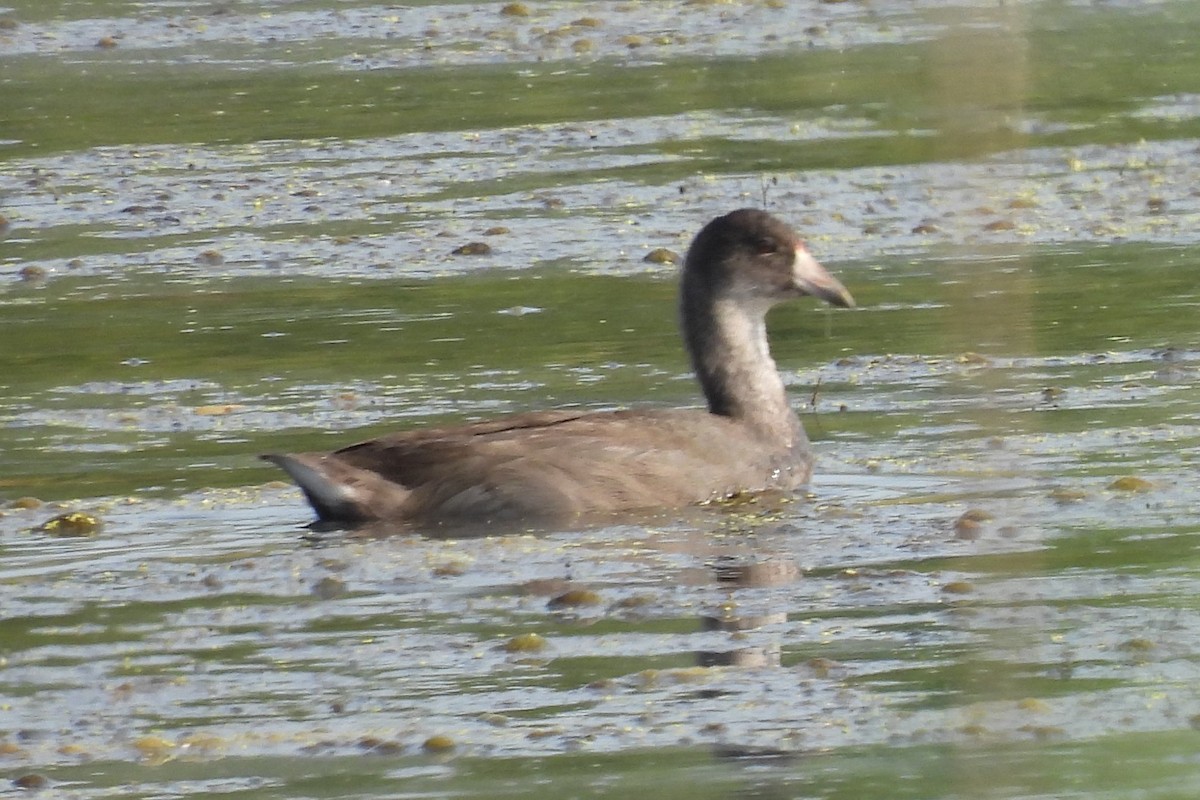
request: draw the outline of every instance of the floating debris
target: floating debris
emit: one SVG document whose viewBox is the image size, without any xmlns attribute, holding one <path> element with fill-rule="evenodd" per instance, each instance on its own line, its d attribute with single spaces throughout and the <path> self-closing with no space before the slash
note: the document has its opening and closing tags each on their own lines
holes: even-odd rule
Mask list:
<svg viewBox="0 0 1200 800">
<path fill-rule="evenodd" d="M 680 255 L 666 248 L 655 248 L 648 253 L 642 259 L 644 263 L 665 264 L 676 264 L 680 263 Z"/>
<path fill-rule="evenodd" d="M 176 744 L 173 742 L 160 736 L 151 734 L 142 736 L 137 738 L 131 742 L 132 746 L 146 757 L 151 758 L 159 758 L 163 757 L 176 748 Z"/>
<path fill-rule="evenodd" d="M 7 508 L 19 510 L 32 510 L 41 507 L 44 503 L 38 498 L 30 496 L 22 496 L 11 501 L 7 504 Z"/>
<path fill-rule="evenodd" d="M 1050 499 L 1060 504 L 1074 503 L 1085 499 L 1087 496 L 1086 492 L 1080 490 L 1064 488 L 1059 487 L 1051 490 L 1049 494 Z"/>
<path fill-rule="evenodd" d="M 983 355 L 972 351 L 968 351 L 958 355 L 955 359 L 956 363 L 967 365 L 975 365 L 982 366 L 991 364 L 991 360 Z"/>
<path fill-rule="evenodd" d="M 1125 492 L 1137 493 L 1150 491 L 1154 488 L 1154 484 L 1144 479 L 1134 476 L 1123 476 L 1112 481 L 1107 487 L 1109 490 Z"/>
<path fill-rule="evenodd" d="M 1066 390 L 1060 387 L 1055 387 L 1046 387 L 1041 390 L 1041 398 L 1044 403 L 1055 403 L 1059 400 L 1066 394 Z"/>
<path fill-rule="evenodd" d="M 528 17 L 532 14 L 530 7 L 524 3 L 518 2 L 513 2 L 505 4 L 501 9 L 499 13 L 503 16 L 516 17 Z"/>
<path fill-rule="evenodd" d="M 491 246 L 483 242 L 470 242 L 459 247 L 450 252 L 454 255 L 488 255 L 492 253 Z"/>
<path fill-rule="evenodd" d="M 238 404 L 215 404 L 211 405 L 198 406 L 194 409 L 194 413 L 200 416 L 223 416 L 245 410 L 245 406 Z"/>
<path fill-rule="evenodd" d="M 566 592 L 571 588 L 569 583 L 561 578 L 545 578 L 543 579 L 533 579 L 525 582 L 518 587 L 519 593 L 526 596 L 552 596 Z"/>
<path fill-rule="evenodd" d="M 313 584 L 312 590 L 312 594 L 323 600 L 329 600 L 343 595 L 347 593 L 347 588 L 344 581 L 336 577 L 331 576 L 327 576 L 320 579 Z"/>
<path fill-rule="evenodd" d="M 431 753 L 444 753 L 454 750 L 457 746 L 455 741 L 450 737 L 446 735 L 435 735 L 426 739 L 422 746 L 425 751 Z"/>
<path fill-rule="evenodd" d="M 496 312 L 501 315 L 521 317 L 530 314 L 542 313 L 544 309 L 540 307 L 520 305 L 502 309 Z"/>
<path fill-rule="evenodd" d="M 587 589 L 578 588 L 566 591 L 550 599 L 547 604 L 548 609 L 558 609 L 583 606 L 596 605 L 601 603 L 601 597 L 597 592 Z"/>
<path fill-rule="evenodd" d="M 798 580 L 802 572 L 795 560 L 779 558 L 749 563 L 737 563 L 727 559 L 720 560 L 713 565 L 717 580 L 721 583 L 756 588 L 786 585 Z"/>
<path fill-rule="evenodd" d="M 217 250 L 208 249 L 200 252 L 195 258 L 195 262 L 200 265 L 213 267 L 222 265 L 225 260 L 224 256 Z"/>
<path fill-rule="evenodd" d="M 525 633 L 516 635 L 507 641 L 501 648 L 510 653 L 535 653 L 544 650 L 548 645 L 547 639 L 536 633 Z"/>
<path fill-rule="evenodd" d="M 1141 652 L 1146 652 L 1155 649 L 1156 645 L 1152 640 L 1141 637 L 1135 637 L 1120 643 L 1119 648 L 1126 651 Z"/>
<path fill-rule="evenodd" d="M 44 775 L 37 773 L 25 773 L 13 779 L 13 785 L 20 789 L 31 790 L 39 790 L 45 788 L 49 785 L 49 779 Z"/>
<path fill-rule="evenodd" d="M 397 755 L 403 752 L 404 748 L 402 744 L 393 740 L 382 739 L 374 736 L 365 736 L 358 740 L 357 745 L 363 750 L 375 755 Z"/>
<path fill-rule="evenodd" d="M 35 531 L 59 538 L 85 538 L 98 536 L 102 529 L 102 522 L 97 516 L 84 512 L 69 512 L 57 516 L 40 525 Z"/>
<path fill-rule="evenodd" d="M 437 577 L 458 577 L 466 574 L 468 567 L 468 562 L 462 559 L 447 561 L 431 568 L 431 574 Z"/>
</svg>

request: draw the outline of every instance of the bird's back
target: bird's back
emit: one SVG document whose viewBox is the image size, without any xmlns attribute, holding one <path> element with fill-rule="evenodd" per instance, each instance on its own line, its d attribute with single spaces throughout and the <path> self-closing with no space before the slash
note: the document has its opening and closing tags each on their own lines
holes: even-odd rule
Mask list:
<svg viewBox="0 0 1200 800">
<path fill-rule="evenodd" d="M 811 462 L 803 437 L 791 447 L 780 447 L 733 420 L 700 410 L 644 410 L 603 412 L 554 411 L 524 414 L 450 428 L 424 429 L 384 436 L 330 453 L 270 457 L 290 472 L 312 500 L 332 493 L 339 502 L 313 503 L 322 518 L 348 520 L 395 517 L 416 521 L 474 520 L 554 522 L 644 508 L 682 506 L 745 491 L 795 487 L 807 481 Z"/>
</svg>

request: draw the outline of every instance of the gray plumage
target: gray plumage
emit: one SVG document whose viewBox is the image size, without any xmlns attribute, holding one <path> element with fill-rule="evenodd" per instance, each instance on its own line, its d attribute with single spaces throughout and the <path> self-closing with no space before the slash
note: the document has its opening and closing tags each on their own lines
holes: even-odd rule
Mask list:
<svg viewBox="0 0 1200 800">
<path fill-rule="evenodd" d="M 742 209 L 711 221 L 697 236 L 688 251 L 681 280 L 680 311 L 684 340 L 709 410 L 545 411 L 452 427 L 415 430 L 388 435 L 328 453 L 263 455 L 286 471 L 301 488 L 321 520 L 352 523 L 387 520 L 417 523 L 559 522 L 600 517 L 628 510 L 678 507 L 749 491 L 796 488 L 809 480 L 813 463 L 802 425 L 789 406 L 783 383 L 768 350 L 765 317 L 771 306 L 806 294 L 839 306 L 853 307 L 851 295 L 810 256 L 798 236 L 779 220 L 760 210 Z"/>
</svg>

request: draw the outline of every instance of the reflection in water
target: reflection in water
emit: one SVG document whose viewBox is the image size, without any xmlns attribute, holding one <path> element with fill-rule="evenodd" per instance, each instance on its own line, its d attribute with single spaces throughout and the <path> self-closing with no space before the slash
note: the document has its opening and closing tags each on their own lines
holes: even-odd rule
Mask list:
<svg viewBox="0 0 1200 800">
<path fill-rule="evenodd" d="M 696 662 L 699 667 L 730 667 L 749 668 L 776 667 L 781 665 L 780 652 L 779 647 L 746 647 L 725 651 L 698 651 L 696 655 Z"/>
</svg>

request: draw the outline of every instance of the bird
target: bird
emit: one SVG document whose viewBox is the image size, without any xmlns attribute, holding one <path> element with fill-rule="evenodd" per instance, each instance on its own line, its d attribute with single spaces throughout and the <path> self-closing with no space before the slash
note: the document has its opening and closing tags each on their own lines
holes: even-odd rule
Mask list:
<svg viewBox="0 0 1200 800">
<path fill-rule="evenodd" d="M 799 489 L 812 477 L 813 457 L 802 423 L 790 406 L 783 381 L 768 348 L 766 312 L 781 303 L 808 295 L 842 308 L 856 305 L 849 291 L 812 256 L 802 239 L 783 221 L 762 209 L 740 208 L 706 223 L 690 243 L 681 271 L 678 309 L 683 341 L 707 408 L 562 409 L 528 412 L 454 426 L 396 432 L 326 453 L 271 453 L 260 457 L 282 468 L 299 487 L 317 516 L 316 524 L 352 527 L 380 522 L 408 527 L 517 524 L 545 526 L 702 504 L 745 493 Z"/>
</svg>

